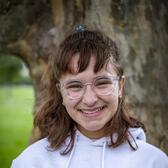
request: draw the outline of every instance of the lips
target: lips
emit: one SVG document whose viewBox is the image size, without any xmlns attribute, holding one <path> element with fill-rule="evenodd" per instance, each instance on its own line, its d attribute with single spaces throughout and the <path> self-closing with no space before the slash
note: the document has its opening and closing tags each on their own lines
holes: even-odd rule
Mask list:
<svg viewBox="0 0 168 168">
<path fill-rule="evenodd" d="M 78 109 L 78 111 L 82 112 L 83 115 L 87 117 L 95 117 L 100 115 L 103 111 L 106 106 L 102 106 L 100 107 L 89 109 Z"/>
</svg>

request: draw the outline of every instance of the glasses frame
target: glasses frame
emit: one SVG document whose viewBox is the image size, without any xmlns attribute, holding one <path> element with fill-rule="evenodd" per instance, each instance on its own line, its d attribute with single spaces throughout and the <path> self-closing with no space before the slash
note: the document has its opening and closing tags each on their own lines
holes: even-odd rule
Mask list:
<svg viewBox="0 0 168 168">
<path fill-rule="evenodd" d="M 97 93 L 94 89 L 95 80 L 96 81 L 100 78 L 104 77 L 108 77 L 112 80 L 117 80 L 117 82 L 120 81 L 120 80 L 125 78 L 125 77 L 124 75 L 120 76 L 116 75 L 110 75 L 108 76 L 99 76 L 95 78 L 92 82 L 88 82 L 84 83 L 82 81 L 78 80 L 72 80 L 66 81 L 61 83 L 61 82 L 56 84 L 57 88 L 61 91 L 62 89 L 66 90 L 66 88 L 65 88 L 67 83 L 72 81 L 76 81 L 81 82 L 81 83 L 84 88 L 83 94 L 79 97 L 73 98 L 75 97 L 71 97 L 66 91 L 67 96 L 71 99 L 75 100 L 76 99 L 81 99 L 83 96 L 86 90 L 86 86 L 88 85 L 92 85 L 91 86 L 96 94 L 97 95 L 102 96 L 106 96 L 111 94 L 113 93 L 104 94 L 100 95 L 102 94 L 97 94 Z"/>
</svg>

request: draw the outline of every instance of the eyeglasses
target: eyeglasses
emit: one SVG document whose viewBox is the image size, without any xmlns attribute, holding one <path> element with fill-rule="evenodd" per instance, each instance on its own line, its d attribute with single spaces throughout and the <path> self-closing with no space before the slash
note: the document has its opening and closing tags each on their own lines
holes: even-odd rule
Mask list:
<svg viewBox="0 0 168 168">
<path fill-rule="evenodd" d="M 84 95 L 86 88 L 87 85 L 91 85 L 91 86 L 95 93 L 99 96 L 110 95 L 114 93 L 119 80 L 122 78 L 124 78 L 124 76 L 99 76 L 101 77 L 97 77 L 90 83 L 83 83 L 82 81 L 76 80 L 71 80 L 64 83 L 59 83 L 58 85 L 60 89 L 64 89 L 65 92 L 70 99 L 79 99 Z"/>
</svg>

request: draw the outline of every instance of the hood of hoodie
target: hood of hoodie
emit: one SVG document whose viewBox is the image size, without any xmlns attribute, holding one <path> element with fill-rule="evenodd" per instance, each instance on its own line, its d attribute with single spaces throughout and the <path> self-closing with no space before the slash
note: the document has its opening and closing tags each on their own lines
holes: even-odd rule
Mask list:
<svg viewBox="0 0 168 168">
<path fill-rule="evenodd" d="M 82 134 L 79 130 L 77 130 L 76 137 L 76 142 L 79 142 L 83 144 L 83 143 L 86 144 L 96 146 L 103 146 L 104 143 L 108 144 L 110 143 L 110 139 L 109 137 L 105 137 L 98 139 L 91 139 Z M 139 140 L 146 141 L 146 137 L 144 132 L 142 128 L 130 128 L 129 131 L 130 135 L 129 133 L 129 138 L 130 142 L 134 141 L 135 140 Z M 114 133 L 113 136 L 113 137 L 114 142 L 117 138 L 117 134 Z"/>
<path fill-rule="evenodd" d="M 102 147 L 101 162 L 101 168 L 104 168 L 104 163 L 106 146 L 109 144 L 110 144 L 110 139 L 109 137 L 105 137 L 98 139 L 91 139 L 82 134 L 79 130 L 77 130 L 73 149 L 72 150 L 67 163 L 66 168 L 69 168 L 71 164 L 71 161 L 74 156 L 75 151 L 77 146 L 80 145 L 93 146 L 98 147 Z M 130 128 L 129 131 L 129 139 L 133 146 L 135 145 L 136 148 L 136 144 L 135 141 L 138 140 L 146 141 L 146 137 L 144 132 L 142 128 Z M 117 137 L 117 134 L 113 134 L 114 141 Z"/>
</svg>

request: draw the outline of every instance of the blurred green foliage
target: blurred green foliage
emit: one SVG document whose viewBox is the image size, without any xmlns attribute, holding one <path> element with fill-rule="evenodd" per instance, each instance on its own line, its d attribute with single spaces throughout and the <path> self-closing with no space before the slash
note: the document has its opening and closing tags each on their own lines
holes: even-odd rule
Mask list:
<svg viewBox="0 0 168 168">
<path fill-rule="evenodd" d="M 30 80 L 29 76 L 23 75 L 21 72 L 23 68 L 23 62 L 18 58 L 14 56 L 4 52 L 0 50 L 0 84 L 31 84 L 31 80 Z"/>
<path fill-rule="evenodd" d="M 0 167 L 3 168 L 9 168 L 13 159 L 17 157 L 28 145 L 29 135 L 30 137 L 32 127 L 33 125 L 33 116 L 32 114 L 34 101 L 33 88 L 30 86 L 23 86 L 7 87 L 9 86 L 2 87 L 1 85 L 0 90 L 0 134 L 1 132 L 0 141 Z"/>
</svg>

